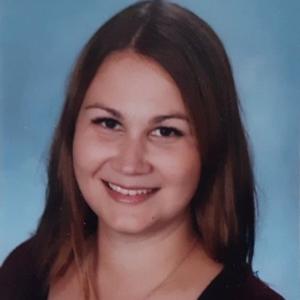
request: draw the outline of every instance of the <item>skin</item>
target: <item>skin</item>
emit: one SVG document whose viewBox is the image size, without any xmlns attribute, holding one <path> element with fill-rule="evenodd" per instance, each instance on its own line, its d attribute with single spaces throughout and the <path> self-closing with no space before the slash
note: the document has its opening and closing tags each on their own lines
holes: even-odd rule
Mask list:
<svg viewBox="0 0 300 300">
<path fill-rule="evenodd" d="M 98 295 L 102 299 L 193 299 L 201 293 L 222 267 L 207 256 L 192 231 L 189 210 L 190 202 L 199 182 L 201 173 L 201 158 L 193 128 L 179 90 L 169 74 L 155 62 L 130 51 L 123 51 L 109 56 L 100 67 L 87 92 L 77 120 L 73 148 L 73 158 L 75 175 L 82 193 L 87 203 L 99 218 L 100 224 L 94 247 L 89 256 L 95 273 L 94 282 Z M 122 198 L 113 199 L 106 185 L 107 181 L 123 187 L 143 189 L 153 188 L 156 192 L 135 203 L 122 202 Z M 52 287 L 49 299 L 78 298 L 76 271 L 71 267 L 65 278 Z"/>
</svg>

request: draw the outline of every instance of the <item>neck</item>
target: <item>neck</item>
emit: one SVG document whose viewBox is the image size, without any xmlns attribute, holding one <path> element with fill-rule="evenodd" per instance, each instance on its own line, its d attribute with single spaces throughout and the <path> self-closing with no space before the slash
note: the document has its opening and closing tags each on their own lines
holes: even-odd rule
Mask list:
<svg viewBox="0 0 300 300">
<path fill-rule="evenodd" d="M 114 285 L 121 287 L 122 285 L 128 289 L 132 288 L 138 292 L 136 288 L 140 288 L 141 292 L 148 292 L 159 284 L 172 273 L 185 257 L 189 255 L 195 242 L 196 238 L 192 230 L 190 222 L 184 220 L 175 226 L 144 236 L 134 236 L 114 233 L 104 228 L 98 231 L 97 244 L 96 263 L 97 285 L 104 286 L 108 284 L 107 280 L 114 282 Z"/>
<path fill-rule="evenodd" d="M 190 223 L 184 220 L 180 223 L 165 229 L 145 235 L 132 235 L 115 233 L 108 230 L 99 230 L 97 240 L 97 255 L 99 267 L 108 267 L 111 269 L 118 269 L 120 265 L 127 268 L 127 270 L 136 268 L 138 269 L 141 264 L 145 269 L 145 264 L 148 263 L 150 267 L 155 262 L 162 263 L 174 259 L 174 260 L 183 253 L 195 238 L 195 236 L 191 228 Z"/>
</svg>

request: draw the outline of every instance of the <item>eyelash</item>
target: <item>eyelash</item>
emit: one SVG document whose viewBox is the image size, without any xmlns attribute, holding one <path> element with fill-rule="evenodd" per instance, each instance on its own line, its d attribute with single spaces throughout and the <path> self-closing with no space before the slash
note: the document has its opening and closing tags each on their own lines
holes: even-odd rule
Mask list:
<svg viewBox="0 0 300 300">
<path fill-rule="evenodd" d="M 112 118 L 109 118 L 106 117 L 102 118 L 96 118 L 92 120 L 92 123 L 98 125 L 102 126 L 104 129 L 111 130 L 119 130 L 115 127 L 121 125 L 118 121 Z M 157 127 L 154 131 L 158 131 L 157 130 L 168 132 L 168 135 L 164 136 L 165 135 L 159 135 L 159 137 L 169 138 L 172 137 L 181 137 L 184 135 L 183 132 L 173 127 L 163 126 L 159 126 L 161 127 Z M 110 123 L 109 127 L 108 125 L 107 127 L 109 121 Z M 113 125 L 115 126 L 110 126 Z"/>
<path fill-rule="evenodd" d="M 166 136 L 161 135 L 159 136 L 167 138 L 174 137 L 182 137 L 183 135 L 183 133 L 179 130 L 175 128 L 172 127 L 162 126 L 157 128 L 156 127 L 155 131 L 159 130 L 162 131 L 162 130 L 166 131 L 172 134 L 170 134 Z"/>
<path fill-rule="evenodd" d="M 106 125 L 107 125 L 107 122 L 110 122 L 114 124 L 115 125 L 120 125 L 120 123 L 116 120 L 112 118 L 108 118 L 104 117 L 106 118 L 96 118 L 92 120 L 92 123 L 97 125 L 101 125 L 103 128 L 108 129 L 114 130 L 114 128 L 110 127 L 110 126 L 104 126 L 104 125 L 106 121 Z"/>
</svg>

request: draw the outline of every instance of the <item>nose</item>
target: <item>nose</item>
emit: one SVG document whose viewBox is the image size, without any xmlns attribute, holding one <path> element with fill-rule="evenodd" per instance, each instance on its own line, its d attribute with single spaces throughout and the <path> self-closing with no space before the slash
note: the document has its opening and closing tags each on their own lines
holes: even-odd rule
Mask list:
<svg viewBox="0 0 300 300">
<path fill-rule="evenodd" d="M 136 138 L 126 138 L 119 144 L 117 154 L 111 161 L 112 168 L 116 171 L 125 175 L 140 175 L 147 174 L 151 172 L 152 168 L 151 164 L 147 161 L 146 156 L 146 151 L 145 142 L 140 139 Z"/>
</svg>

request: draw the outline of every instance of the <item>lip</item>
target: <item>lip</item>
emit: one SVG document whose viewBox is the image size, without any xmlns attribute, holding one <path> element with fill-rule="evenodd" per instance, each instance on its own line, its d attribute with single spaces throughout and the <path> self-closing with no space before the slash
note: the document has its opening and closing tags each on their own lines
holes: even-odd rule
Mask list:
<svg viewBox="0 0 300 300">
<path fill-rule="evenodd" d="M 138 204 L 143 202 L 147 200 L 155 194 L 159 189 L 160 188 L 156 188 L 136 187 L 126 187 L 118 184 L 114 184 L 116 185 L 122 187 L 120 188 L 135 190 L 147 189 L 147 190 L 151 189 L 153 191 L 148 192 L 147 194 L 127 195 L 122 194 L 110 188 L 107 181 L 103 180 L 102 181 L 103 183 L 106 189 L 106 190 L 112 199 L 118 202 L 128 204 Z"/>
</svg>

